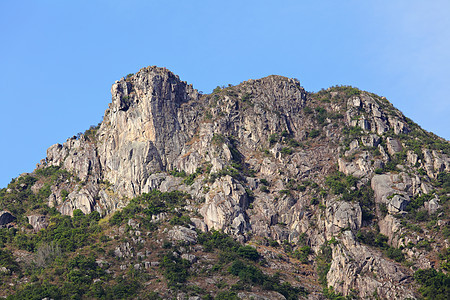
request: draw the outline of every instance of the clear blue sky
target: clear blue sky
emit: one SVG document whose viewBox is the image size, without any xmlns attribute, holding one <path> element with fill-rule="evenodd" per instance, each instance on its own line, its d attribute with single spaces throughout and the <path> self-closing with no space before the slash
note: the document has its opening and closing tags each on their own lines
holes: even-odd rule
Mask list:
<svg viewBox="0 0 450 300">
<path fill-rule="evenodd" d="M 416 0 L 392 1 L 338 1 L 334 0 L 312 1 L 183 1 L 116 1 L 112 0 L 98 1 L 41 1 L 0 1 L 0 91 L 1 107 L 0 128 L 1 148 L 0 187 L 4 187 L 13 178 L 24 172 L 31 172 L 38 161 L 46 156 L 46 149 L 53 144 L 59 143 L 99 122 L 110 100 L 110 86 L 116 80 L 145 66 L 154 65 L 168 68 L 198 89 L 208 94 L 216 85 L 237 84 L 245 80 L 275 74 L 298 78 L 307 91 L 315 91 L 337 84 L 352 85 L 387 97 L 394 105 L 424 128 L 450 140 L 450 17 L 450 1 Z"/>
</svg>

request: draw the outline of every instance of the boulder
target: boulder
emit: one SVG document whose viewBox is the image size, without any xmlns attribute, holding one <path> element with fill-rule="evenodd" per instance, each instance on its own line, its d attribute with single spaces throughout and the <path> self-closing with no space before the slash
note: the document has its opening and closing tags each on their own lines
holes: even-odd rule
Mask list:
<svg viewBox="0 0 450 300">
<path fill-rule="evenodd" d="M 386 139 L 386 143 L 388 151 L 390 155 L 394 155 L 394 154 L 402 151 L 403 149 L 402 144 L 396 139 L 389 137 Z"/>
<path fill-rule="evenodd" d="M 28 222 L 32 225 L 35 232 L 39 231 L 39 230 L 47 228 L 48 224 L 48 221 L 46 216 L 42 215 L 29 215 L 31 216 L 27 216 L 28 220 Z"/>
<path fill-rule="evenodd" d="M 391 199 L 387 199 L 387 206 L 389 213 L 394 214 L 404 211 L 408 203 L 410 202 L 408 198 L 403 195 L 394 195 Z"/>
<path fill-rule="evenodd" d="M 10 212 L 6 211 L 0 211 L 0 226 L 5 226 L 10 223 L 17 219 L 14 217 Z"/>
<path fill-rule="evenodd" d="M 170 240 L 175 242 L 178 241 L 182 241 L 191 244 L 196 244 L 197 242 L 197 235 L 196 231 L 193 230 L 182 226 L 176 226 L 172 227 L 174 228 L 168 231 L 168 236 Z"/>
<path fill-rule="evenodd" d="M 185 254 L 187 253 L 183 254 L 182 253 L 181 258 L 187 260 L 191 263 L 193 263 L 197 262 L 197 257 L 195 255 L 191 254 Z"/>
<path fill-rule="evenodd" d="M 427 210 L 429 214 L 432 214 L 436 212 L 440 207 L 439 203 L 439 199 L 435 197 L 429 201 L 424 203 L 424 206 L 426 210 Z"/>
</svg>

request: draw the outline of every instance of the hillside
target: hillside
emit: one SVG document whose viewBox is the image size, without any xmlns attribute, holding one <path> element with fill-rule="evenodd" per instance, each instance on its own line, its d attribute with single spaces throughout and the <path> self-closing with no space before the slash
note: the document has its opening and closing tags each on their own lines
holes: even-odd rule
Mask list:
<svg viewBox="0 0 450 300">
<path fill-rule="evenodd" d="M 211 94 L 203 95 L 165 68 L 148 67 L 115 82 L 111 88 L 112 100 L 100 124 L 49 148 L 47 154 L 33 173 L 21 175 L 0 192 L 0 295 L 13 299 L 120 298 L 235 299 L 408 299 L 449 299 L 449 249 L 450 143 L 422 129 L 382 97 L 347 86 L 339 86 L 313 93 L 305 92 L 298 80 L 274 75 L 228 87 L 217 87 Z"/>
</svg>

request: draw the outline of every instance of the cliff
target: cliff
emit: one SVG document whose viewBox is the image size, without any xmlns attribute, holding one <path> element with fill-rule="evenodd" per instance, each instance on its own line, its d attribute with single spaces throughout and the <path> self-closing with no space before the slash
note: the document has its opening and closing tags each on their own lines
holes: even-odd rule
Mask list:
<svg viewBox="0 0 450 300">
<path fill-rule="evenodd" d="M 165 192 L 182 191 L 192 199 L 180 206 L 190 214 L 193 226 L 200 231 L 220 230 L 243 243 L 254 245 L 269 262 L 270 269 L 293 273 L 298 263 L 289 258 L 283 263 L 272 262 L 278 252 L 281 257 L 306 246 L 312 250 L 306 263 L 313 267 L 308 281 L 299 275 L 300 286 L 310 292 L 309 298 L 322 297 L 320 284 L 334 292 L 362 298 L 401 299 L 418 297 L 417 285 L 412 276 L 416 269 L 439 269 L 448 262 L 438 255 L 448 250 L 448 173 L 450 169 L 450 143 L 423 130 L 390 104 L 385 98 L 350 87 L 333 87 L 313 94 L 305 91 L 297 80 L 274 75 L 228 87 L 216 88 L 212 94 L 203 95 L 165 68 L 149 67 L 112 84 L 112 99 L 100 125 L 64 143 L 51 146 L 35 172 L 41 174 L 52 167 L 68 172 L 66 179 L 51 182 L 47 204 L 67 216 L 80 209 L 85 215 L 95 211 L 106 217 L 127 206 L 132 199 L 155 190 Z M 36 194 L 48 181 L 38 176 L 33 188 Z M 175 229 L 170 236 L 187 237 Z M 283 246 L 276 251 L 272 247 L 275 243 Z M 152 217 L 164 220 L 164 214 Z M 196 244 L 196 236 L 190 242 Z"/>
</svg>

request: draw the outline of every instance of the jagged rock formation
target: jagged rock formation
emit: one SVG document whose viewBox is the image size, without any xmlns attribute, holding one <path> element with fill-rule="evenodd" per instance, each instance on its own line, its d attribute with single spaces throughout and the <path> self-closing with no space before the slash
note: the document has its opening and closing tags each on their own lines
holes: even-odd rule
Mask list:
<svg viewBox="0 0 450 300">
<path fill-rule="evenodd" d="M 214 229 L 233 234 L 243 242 L 254 236 L 295 243 L 306 233 L 308 244 L 318 254 L 322 245 L 332 238 L 339 242 L 332 245 L 332 259 L 330 269 L 326 276 L 328 284 L 346 295 L 354 291 L 361 297 L 372 297 L 375 293 L 381 298 L 402 299 L 416 295 L 411 279 L 411 270 L 383 257 L 380 252 L 361 243 L 355 235 L 361 228 L 376 224 L 393 247 L 407 247 L 414 235 L 403 228 L 396 215 L 403 214 L 414 197 L 432 193 L 431 181 L 441 172 L 450 172 L 450 159 L 447 152 L 425 146 L 413 149 L 411 142 L 419 141 L 421 137 L 412 135 L 415 131 L 425 134 L 386 100 L 370 93 L 346 88 L 325 90 L 313 96 L 305 91 L 297 80 L 276 76 L 247 81 L 233 87 L 218 89 L 210 95 L 203 95 L 168 70 L 150 66 L 129 77 L 123 78 L 111 87 L 112 100 L 100 126 L 79 137 L 70 138 L 62 145 L 54 145 L 48 149 L 46 160 L 38 167 L 59 166 L 73 174 L 73 178 L 52 186 L 49 205 L 57 207 L 63 214 L 71 215 L 76 208 L 88 213 L 95 210 L 105 215 L 124 207 L 132 198 L 155 189 L 166 191 L 180 190 L 191 194 L 194 200 L 187 208 L 198 212 L 203 217 L 192 221 L 203 231 Z M 373 204 L 363 204 L 355 199 L 344 201 L 339 193 L 328 192 L 326 179 L 337 170 L 358 180 L 351 190 L 373 188 Z M 421 267 L 434 265 L 424 251 L 405 251 L 407 257 L 414 258 Z M 439 210 L 439 195 L 434 195 L 423 208 L 433 213 Z M 187 235 L 186 239 L 193 240 L 194 231 L 171 231 L 171 236 Z M 368 216 L 367 208 L 373 212 Z M 125 248 L 116 251 L 126 252 Z"/>
</svg>

